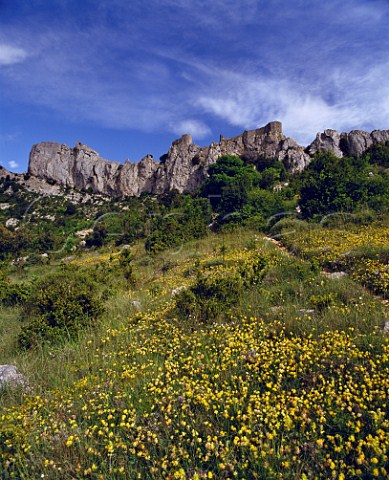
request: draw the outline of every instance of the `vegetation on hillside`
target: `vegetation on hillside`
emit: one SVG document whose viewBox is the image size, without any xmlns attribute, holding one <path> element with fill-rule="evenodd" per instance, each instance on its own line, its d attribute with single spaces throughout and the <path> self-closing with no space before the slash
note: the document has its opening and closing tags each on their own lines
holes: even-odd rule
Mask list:
<svg viewBox="0 0 389 480">
<path fill-rule="evenodd" d="M 29 389 L 4 388 L 0 393 L 0 478 L 36 478 L 145 479 L 354 479 L 387 478 L 389 474 L 389 381 L 388 294 L 389 286 L 387 146 L 371 149 L 364 158 L 336 160 L 331 154 L 319 154 L 305 172 L 289 177 L 281 163 L 263 159 L 247 162 L 235 157 L 222 157 L 212 168 L 202 190 L 192 195 L 171 193 L 157 197 L 106 199 L 81 195 L 77 205 L 68 197 L 43 199 L 3 181 L 0 201 L 8 206 L 0 211 L 1 270 L 0 275 L 0 364 L 15 364 L 29 378 Z M 10 212 L 17 221 L 4 226 Z"/>
<path fill-rule="evenodd" d="M 33 255 L 29 262 L 38 261 L 37 255 L 48 253 L 55 259 L 65 256 L 84 248 L 98 248 L 109 245 L 130 244 L 139 239 L 144 239 L 147 252 L 154 254 L 167 248 L 176 247 L 187 241 L 205 236 L 211 223 L 214 229 L 224 228 L 228 225 L 245 225 L 264 229 L 274 215 L 296 214 L 296 207 L 304 219 L 315 219 L 320 222 L 324 216 L 342 212 L 350 214 L 365 210 L 378 213 L 387 211 L 389 204 L 389 145 L 377 145 L 368 150 L 364 156 L 359 158 L 345 157 L 340 159 L 329 153 L 318 153 L 306 169 L 299 174 L 292 175 L 287 172 L 282 162 L 263 158 L 245 161 L 236 156 L 226 155 L 209 167 L 208 177 L 200 190 L 191 195 L 172 192 L 157 197 L 148 195 L 125 199 L 93 197 L 85 192 L 74 195 L 69 193 L 63 197 L 43 197 L 24 190 L 23 186 L 5 177 L 0 180 L 0 252 L 0 260 Z"/>
</svg>

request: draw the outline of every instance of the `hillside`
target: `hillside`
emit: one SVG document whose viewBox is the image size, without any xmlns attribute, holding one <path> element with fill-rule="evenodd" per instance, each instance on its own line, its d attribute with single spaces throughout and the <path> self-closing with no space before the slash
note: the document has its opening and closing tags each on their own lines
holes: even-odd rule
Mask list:
<svg viewBox="0 0 389 480">
<path fill-rule="evenodd" d="M 33 267 L 13 276 L 13 282 L 26 284 L 44 274 L 86 278 L 104 305 L 105 312 L 85 326 L 69 344 L 65 336 L 57 343 L 49 335 L 44 346 L 18 354 L 16 339 L 23 326 L 17 319 L 20 307 L 2 307 L 2 363 L 16 363 L 29 379 L 28 391 L 10 390 L 3 393 L 0 433 L 2 478 L 158 478 L 384 478 L 388 475 L 389 413 L 387 401 L 389 362 L 389 344 L 384 332 L 388 325 L 387 306 L 356 282 L 376 290 L 376 284 L 358 275 L 361 248 L 369 248 L 386 255 L 389 233 L 386 222 L 378 221 L 366 228 L 350 225 L 284 232 L 290 248 L 294 241 L 302 247 L 291 254 L 257 232 L 240 228 L 232 233 L 214 234 L 153 257 L 143 255 L 141 245 L 135 244 L 130 257 L 118 251 L 82 256 L 66 266 Z M 349 275 L 322 273 L 320 269 L 347 254 Z M 338 247 L 323 251 L 321 238 L 330 238 Z M 381 293 L 388 290 L 387 264 L 382 273 Z M 352 258 L 357 258 L 354 277 Z M 71 308 L 71 298 L 62 307 Z"/>
<path fill-rule="evenodd" d="M 174 191 L 159 195 L 119 198 L 68 189 L 51 195 L 33 192 L 26 183 L 8 173 L 0 181 L 0 469 L 2 479 L 64 478 L 127 479 L 271 479 L 384 478 L 388 477 L 389 413 L 387 394 L 389 387 L 389 218 L 389 143 L 373 145 L 360 155 L 338 157 L 329 152 L 317 152 L 303 171 L 292 173 L 276 158 L 244 158 L 225 154 L 209 167 L 206 180 L 191 194 Z"/>
</svg>

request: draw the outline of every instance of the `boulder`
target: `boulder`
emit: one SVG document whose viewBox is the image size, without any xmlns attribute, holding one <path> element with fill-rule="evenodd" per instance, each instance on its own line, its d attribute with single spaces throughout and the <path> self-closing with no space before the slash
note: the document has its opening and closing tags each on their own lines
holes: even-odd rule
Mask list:
<svg viewBox="0 0 389 480">
<path fill-rule="evenodd" d="M 339 279 L 344 277 L 347 276 L 347 273 L 343 271 L 339 271 L 335 272 L 323 272 L 323 274 L 327 277 L 331 279 Z"/>
<path fill-rule="evenodd" d="M 18 226 L 19 222 L 19 220 L 15 218 L 10 218 L 5 222 L 5 226 L 8 228 L 14 228 Z"/>
<path fill-rule="evenodd" d="M 326 129 L 323 133 L 317 133 L 315 140 L 307 147 L 307 151 L 311 157 L 318 152 L 325 152 L 330 151 L 335 155 L 340 158 L 343 156 L 343 152 L 340 147 L 341 135 L 335 130 L 330 129 Z"/>
<path fill-rule="evenodd" d="M 315 310 L 311 309 L 299 309 L 300 314 L 302 314 L 304 316 L 313 316 L 315 314 Z"/>
<path fill-rule="evenodd" d="M 186 286 L 181 286 L 177 287 L 173 289 L 172 289 L 171 293 L 171 297 L 173 297 L 177 295 L 181 292 L 186 290 L 189 288 Z"/>
<path fill-rule="evenodd" d="M 142 308 L 142 305 L 140 301 L 134 300 L 132 301 L 131 301 L 130 305 L 136 309 L 139 310 Z"/>
<path fill-rule="evenodd" d="M 28 380 L 24 375 L 20 373 L 16 366 L 10 365 L 0 365 L 0 390 L 6 388 L 28 388 Z"/>
</svg>

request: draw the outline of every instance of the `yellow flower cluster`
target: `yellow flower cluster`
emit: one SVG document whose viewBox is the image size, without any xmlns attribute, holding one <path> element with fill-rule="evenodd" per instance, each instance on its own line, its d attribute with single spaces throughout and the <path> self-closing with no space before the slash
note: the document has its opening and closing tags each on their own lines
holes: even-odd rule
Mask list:
<svg viewBox="0 0 389 480">
<path fill-rule="evenodd" d="M 363 259 L 360 261 L 355 263 L 352 269 L 352 277 L 363 284 L 366 285 L 374 291 L 382 294 L 388 297 L 389 295 L 389 264 L 381 262 L 377 260 L 367 259 Z"/>
<path fill-rule="evenodd" d="M 388 295 L 389 291 L 389 268 L 388 263 L 379 259 L 366 258 L 363 254 L 353 258 L 353 252 L 360 248 L 374 249 L 378 252 L 382 249 L 389 247 L 389 227 L 377 224 L 372 224 L 367 226 L 361 226 L 348 229 L 320 228 L 315 228 L 305 232 L 285 237 L 285 240 L 295 253 L 304 258 L 314 259 L 325 266 L 332 262 L 339 260 L 346 265 L 352 276 L 355 280 L 367 286 L 377 293 Z"/>
<path fill-rule="evenodd" d="M 66 392 L 52 392 L 43 398 L 31 397 L 21 406 L 2 414 L 0 432 L 3 467 L 15 478 L 23 478 L 20 473 L 27 470 L 32 479 L 44 474 L 49 478 L 156 478 L 294 478 L 301 473 L 310 478 L 386 477 L 389 445 L 389 344 L 377 355 L 358 349 L 347 333 L 332 332 L 317 339 L 287 337 L 281 324 L 268 326 L 256 318 L 237 318 L 230 324 L 188 334 L 155 316 L 140 316 L 122 331 L 114 331 L 107 334 L 115 344 L 115 350 L 104 352 L 105 367 L 93 376 L 84 378 Z M 130 335 L 131 343 L 117 341 Z"/>
<path fill-rule="evenodd" d="M 75 265 L 80 266 L 98 265 L 98 264 L 118 261 L 119 252 L 114 252 L 112 253 L 95 253 L 85 256 L 81 258 L 76 258 L 70 262 Z"/>
</svg>

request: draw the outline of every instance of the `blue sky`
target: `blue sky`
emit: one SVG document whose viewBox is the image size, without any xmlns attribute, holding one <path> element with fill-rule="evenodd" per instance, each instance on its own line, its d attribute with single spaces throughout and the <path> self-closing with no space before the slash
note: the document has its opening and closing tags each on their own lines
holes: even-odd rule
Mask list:
<svg viewBox="0 0 389 480">
<path fill-rule="evenodd" d="M 196 143 L 206 145 L 223 135 L 233 136 L 275 120 L 282 121 L 285 134 L 305 145 L 313 140 L 317 132 L 329 128 L 345 131 L 356 129 L 389 129 L 389 0 L 51 0 L 0 0 L 0 164 L 14 171 L 25 171 L 31 146 L 42 141 L 54 141 L 72 146 L 77 140 L 86 143 L 110 160 L 123 161 L 127 158 L 137 161 L 150 152 L 157 157 L 165 153 L 174 139 L 185 133 L 191 133 Z"/>
</svg>

